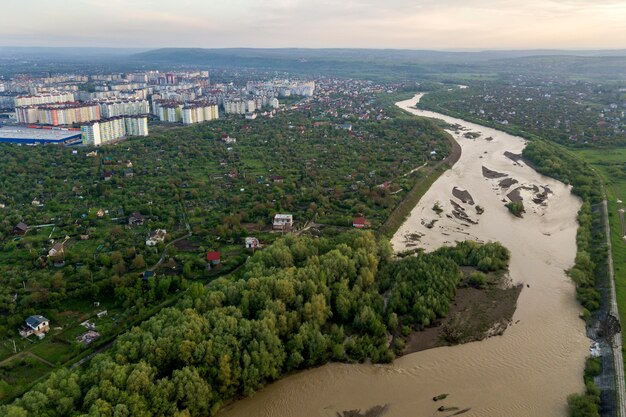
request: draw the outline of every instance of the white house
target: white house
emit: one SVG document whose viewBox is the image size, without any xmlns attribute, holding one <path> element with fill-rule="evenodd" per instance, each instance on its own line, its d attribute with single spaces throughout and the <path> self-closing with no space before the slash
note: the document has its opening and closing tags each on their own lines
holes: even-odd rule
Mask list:
<svg viewBox="0 0 626 417">
<path fill-rule="evenodd" d="M 163 242 L 165 239 L 166 234 L 166 230 L 164 229 L 158 229 L 152 232 L 151 232 L 147 240 L 146 241 L 146 245 L 149 246 L 155 246 L 159 243 Z"/>
<path fill-rule="evenodd" d="M 258 239 L 255 237 L 246 237 L 245 240 L 245 245 L 246 249 L 256 249 L 260 247 L 260 243 Z"/>
<path fill-rule="evenodd" d="M 42 339 L 49 330 L 49 320 L 43 316 L 39 315 L 34 315 L 30 316 L 26 319 L 26 325 L 21 328 L 19 332 L 22 337 L 27 337 L 34 334 Z"/>
<path fill-rule="evenodd" d="M 276 230 L 287 230 L 292 228 L 293 224 L 293 215 L 291 214 L 276 214 L 274 218 L 273 225 L 273 229 Z"/>
</svg>

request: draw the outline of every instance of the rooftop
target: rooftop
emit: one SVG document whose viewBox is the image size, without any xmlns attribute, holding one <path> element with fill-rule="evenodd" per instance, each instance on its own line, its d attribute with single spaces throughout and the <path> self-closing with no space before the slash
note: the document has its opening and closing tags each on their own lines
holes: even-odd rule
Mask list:
<svg viewBox="0 0 626 417">
<path fill-rule="evenodd" d="M 30 143 L 39 142 L 64 142 L 81 136 L 81 133 L 77 131 L 54 129 L 37 129 L 25 127 L 9 126 L 0 127 L 0 142 Z"/>
<path fill-rule="evenodd" d="M 48 319 L 40 315 L 32 315 L 34 316 L 29 316 L 26 320 L 26 324 L 30 327 L 34 329 L 40 324 L 45 321 L 49 321 Z"/>
</svg>

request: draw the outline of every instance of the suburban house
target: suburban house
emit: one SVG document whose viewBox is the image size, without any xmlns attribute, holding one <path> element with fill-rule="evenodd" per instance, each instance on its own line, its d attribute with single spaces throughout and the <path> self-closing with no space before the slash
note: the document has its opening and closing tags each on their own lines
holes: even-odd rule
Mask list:
<svg viewBox="0 0 626 417">
<path fill-rule="evenodd" d="M 273 229 L 276 230 L 288 230 L 292 228 L 293 224 L 293 215 L 289 214 L 276 214 L 274 218 L 273 225 Z"/>
<path fill-rule="evenodd" d="M 164 229 L 158 229 L 152 232 L 151 232 L 147 240 L 146 241 L 146 245 L 149 246 L 155 246 L 159 243 L 160 243 L 164 242 L 166 234 L 166 230 Z"/>
<path fill-rule="evenodd" d="M 260 247 L 260 243 L 258 239 L 255 237 L 246 237 L 245 240 L 245 248 L 248 249 L 256 249 Z"/>
<path fill-rule="evenodd" d="M 132 178 L 134 175 L 134 173 L 132 169 L 128 169 L 124 171 L 124 177 L 127 178 Z"/>
<path fill-rule="evenodd" d="M 221 264 L 220 263 L 221 257 L 221 253 L 216 251 L 212 251 L 214 252 L 208 252 L 206 258 L 207 261 L 209 266 L 213 266 Z"/>
<path fill-rule="evenodd" d="M 105 210 L 101 208 L 97 211 L 96 216 L 100 218 L 104 217 L 105 213 Z"/>
<path fill-rule="evenodd" d="M 284 181 L 284 177 L 282 176 L 272 176 L 270 178 L 273 183 L 283 183 Z"/>
<path fill-rule="evenodd" d="M 224 143 L 228 144 L 232 144 L 236 143 L 237 140 L 235 138 L 231 138 L 230 136 L 226 134 L 222 134 L 221 139 Z"/>
<path fill-rule="evenodd" d="M 49 320 L 41 315 L 34 315 L 27 318 L 25 324 L 19 331 L 20 335 L 23 337 L 28 337 L 34 334 L 40 338 L 45 337 L 45 333 L 49 332 Z"/>
<path fill-rule="evenodd" d="M 353 220 L 353 227 L 358 228 L 367 228 L 371 227 L 371 223 L 368 220 L 363 217 L 358 217 Z"/>
<path fill-rule="evenodd" d="M 128 221 L 128 225 L 133 226 L 140 226 L 144 224 L 145 218 L 140 212 L 134 212 L 129 216 Z"/>
<path fill-rule="evenodd" d="M 27 225 L 23 222 L 19 222 L 13 229 L 13 234 L 16 235 L 22 235 L 26 234 L 27 230 Z"/>
<path fill-rule="evenodd" d="M 109 171 L 105 171 L 103 175 L 103 180 L 108 181 L 113 177 L 113 172 Z"/>
<path fill-rule="evenodd" d="M 49 250 L 48 255 L 50 257 L 59 257 L 64 255 L 64 246 L 63 242 L 58 242 Z"/>
</svg>

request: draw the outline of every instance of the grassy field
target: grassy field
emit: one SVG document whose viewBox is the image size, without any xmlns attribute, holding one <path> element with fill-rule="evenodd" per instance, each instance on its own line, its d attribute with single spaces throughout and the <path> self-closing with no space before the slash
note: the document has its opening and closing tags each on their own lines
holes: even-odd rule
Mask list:
<svg viewBox="0 0 626 417">
<path fill-rule="evenodd" d="M 0 401 L 14 396 L 23 391 L 24 387 L 45 375 L 50 371 L 50 367 L 32 356 L 28 356 L 24 355 L 0 366 Z"/>
</svg>

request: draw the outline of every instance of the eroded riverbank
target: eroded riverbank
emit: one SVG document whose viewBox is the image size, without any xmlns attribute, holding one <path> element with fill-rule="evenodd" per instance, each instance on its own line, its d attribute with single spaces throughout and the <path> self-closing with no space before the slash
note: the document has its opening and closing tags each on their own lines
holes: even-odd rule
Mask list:
<svg viewBox="0 0 626 417">
<path fill-rule="evenodd" d="M 540 175 L 525 165 L 506 156 L 505 152 L 518 155 L 525 145 L 522 139 L 495 130 L 434 113 L 411 109 L 418 97 L 397 104 L 415 114 L 439 118 L 459 127 L 451 132 L 462 148 L 461 158 L 452 168 L 438 179 L 413 210 L 410 217 L 391 240 L 396 251 L 419 246 L 431 250 L 456 240 L 500 241 L 511 250 L 510 276 L 513 282 L 524 284 L 513 319 L 513 325 L 501 336 L 459 346 L 437 348 L 403 356 L 390 365 L 359 365 L 331 364 L 288 377 L 225 409 L 219 416 L 331 417 L 346 410 L 365 410 L 378 405 L 388 405 L 385 416 L 415 416 L 452 415 L 436 411 L 439 406 L 471 409 L 462 416 L 525 417 L 566 415 L 566 395 L 583 390 L 582 373 L 588 344 L 573 285 L 563 271 L 572 265 L 575 255 L 576 213 L 581 203 L 564 184 Z M 503 198 L 520 187 L 518 193 L 524 200 L 527 211 L 523 218 L 513 217 L 504 206 Z M 536 196 L 533 186 L 540 192 L 548 187 L 547 199 L 536 203 L 532 201 Z M 442 393 L 450 394 L 444 401 L 433 403 L 432 397 Z M 437 201 L 444 211 L 440 217 L 431 209 Z M 483 167 L 507 177 L 484 174 Z M 430 229 L 425 224 L 436 218 L 438 222 Z M 476 211 L 477 205 L 485 211 L 479 215 Z M 466 135 L 469 131 L 480 135 Z M 499 183 L 508 178 L 504 186 Z"/>
</svg>

